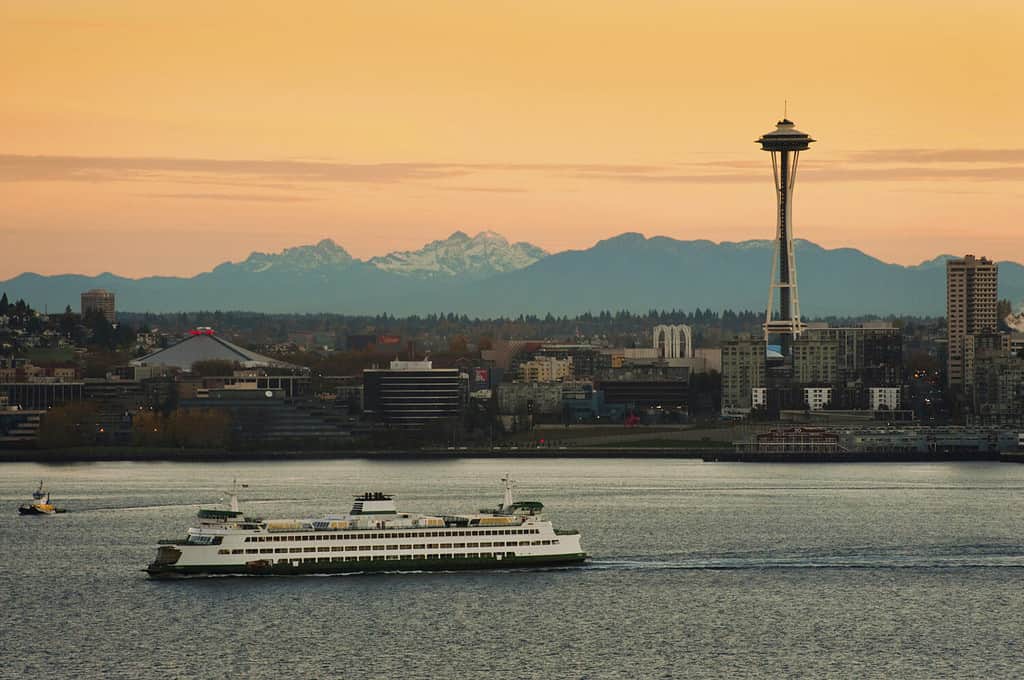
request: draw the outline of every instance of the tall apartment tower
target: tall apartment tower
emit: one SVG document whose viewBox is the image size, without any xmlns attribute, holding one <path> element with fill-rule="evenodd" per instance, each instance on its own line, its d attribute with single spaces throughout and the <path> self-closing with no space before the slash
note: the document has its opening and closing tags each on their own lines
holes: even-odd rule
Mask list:
<svg viewBox="0 0 1024 680">
<path fill-rule="evenodd" d="M 808 150 L 810 143 L 816 141 L 807 134 L 796 129 L 792 121 L 784 118 L 777 123 L 776 129 L 761 136 L 757 141 L 764 150 L 771 153 L 772 164 L 777 200 L 777 230 L 764 331 L 766 343 L 771 335 L 780 336 L 781 351 L 784 357 L 789 355 L 793 339 L 799 335 L 805 327 L 801 320 L 797 282 L 796 262 L 793 247 L 792 220 L 792 200 L 800 151 Z M 774 312 L 776 297 L 778 297 L 778 315 Z"/>
<path fill-rule="evenodd" d="M 103 289 L 92 289 L 81 294 L 81 315 L 84 317 L 89 311 L 94 310 L 100 311 L 109 323 L 115 323 L 116 317 L 115 297 L 114 293 Z"/>
<path fill-rule="evenodd" d="M 974 369 L 966 360 L 965 343 L 973 342 L 974 336 L 997 333 L 998 265 L 987 258 L 968 255 L 962 259 L 947 261 L 947 332 L 948 346 L 947 373 L 948 385 L 952 388 L 962 388 L 969 372 Z"/>
</svg>

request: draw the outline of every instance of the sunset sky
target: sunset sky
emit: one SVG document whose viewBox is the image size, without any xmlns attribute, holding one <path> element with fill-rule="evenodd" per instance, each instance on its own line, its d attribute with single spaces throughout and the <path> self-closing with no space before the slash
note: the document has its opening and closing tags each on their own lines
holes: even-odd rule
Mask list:
<svg viewBox="0 0 1024 680">
<path fill-rule="evenodd" d="M 532 1 L 186 2 L 0 0 L 0 88 L 0 279 L 25 271 L 191 275 L 257 250 L 274 250 L 331 237 L 359 258 L 417 247 L 459 229 L 472 233 L 487 229 L 555 251 L 583 247 L 623 231 L 720 241 L 773 237 L 775 225 L 769 158 L 752 141 L 773 127 L 788 99 L 789 118 L 819 141 L 801 159 L 794 214 L 795 234 L 828 247 L 851 246 L 888 261 L 911 264 L 945 252 L 1024 261 L 1024 80 L 1024 3 L 1019 0 L 929 1 Z"/>
</svg>

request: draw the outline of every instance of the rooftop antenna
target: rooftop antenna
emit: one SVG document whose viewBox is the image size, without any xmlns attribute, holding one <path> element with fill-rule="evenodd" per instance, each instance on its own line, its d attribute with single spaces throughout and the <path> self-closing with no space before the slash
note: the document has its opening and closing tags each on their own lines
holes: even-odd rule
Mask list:
<svg viewBox="0 0 1024 680">
<path fill-rule="evenodd" d="M 788 100 L 784 99 L 784 119 L 788 119 Z"/>
</svg>

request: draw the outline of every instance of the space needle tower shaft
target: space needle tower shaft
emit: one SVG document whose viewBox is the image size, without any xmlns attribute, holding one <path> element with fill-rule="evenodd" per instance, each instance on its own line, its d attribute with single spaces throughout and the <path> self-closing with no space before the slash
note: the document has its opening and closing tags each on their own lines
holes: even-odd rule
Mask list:
<svg viewBox="0 0 1024 680">
<path fill-rule="evenodd" d="M 808 135 L 796 129 L 793 122 L 785 118 L 778 122 L 775 130 L 761 136 L 757 141 L 764 150 L 771 153 L 773 173 L 777 199 L 777 230 L 764 331 L 766 342 L 771 335 L 780 336 L 782 355 L 787 356 L 790 352 L 792 340 L 806 328 L 801 320 L 797 282 L 797 271 L 794 253 L 791 217 L 792 213 L 792 194 L 795 186 L 796 174 L 800 152 L 807 149 L 814 140 Z M 778 313 L 774 310 L 778 299 Z"/>
</svg>

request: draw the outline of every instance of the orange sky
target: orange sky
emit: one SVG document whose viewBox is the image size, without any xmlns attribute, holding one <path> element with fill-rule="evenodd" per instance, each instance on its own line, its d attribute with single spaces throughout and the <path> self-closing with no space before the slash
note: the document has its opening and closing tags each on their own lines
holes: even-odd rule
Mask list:
<svg viewBox="0 0 1024 680">
<path fill-rule="evenodd" d="M 1024 261 L 1024 127 L 1023 121 L 1024 4 L 1018 0 L 777 2 L 636 0 L 290 2 L 104 2 L 96 0 L 0 1 L 4 19 L 0 24 L 0 234 L 0 279 L 25 271 L 189 275 L 250 253 L 333 238 L 360 258 L 415 247 L 453 232 L 489 229 L 554 250 L 585 247 L 622 231 L 721 241 L 772 237 L 775 225 L 769 159 L 752 141 L 772 127 L 788 97 L 790 118 L 820 141 L 802 158 L 794 218 L 796 235 L 829 246 L 854 246 L 888 261 L 915 263 L 946 251 Z"/>
</svg>

